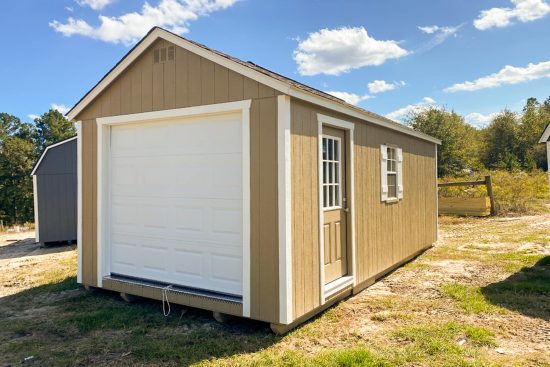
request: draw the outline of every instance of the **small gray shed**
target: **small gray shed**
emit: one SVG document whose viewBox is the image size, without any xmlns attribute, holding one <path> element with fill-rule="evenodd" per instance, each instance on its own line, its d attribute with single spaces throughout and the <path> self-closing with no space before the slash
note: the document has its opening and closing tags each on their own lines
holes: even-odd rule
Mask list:
<svg viewBox="0 0 550 367">
<path fill-rule="evenodd" d="M 77 237 L 77 136 L 49 145 L 41 155 L 31 174 L 33 178 L 34 210 L 35 221 L 36 241 L 44 244 L 55 242 L 67 242 L 76 241 Z"/>
</svg>

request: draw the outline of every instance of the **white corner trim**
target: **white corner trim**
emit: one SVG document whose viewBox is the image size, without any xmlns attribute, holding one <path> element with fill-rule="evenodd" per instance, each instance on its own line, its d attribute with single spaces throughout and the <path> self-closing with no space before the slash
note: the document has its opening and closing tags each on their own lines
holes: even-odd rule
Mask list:
<svg viewBox="0 0 550 367">
<path fill-rule="evenodd" d="M 136 59 L 157 39 L 161 38 L 213 62 L 261 83 L 292 97 L 298 98 L 353 117 L 409 135 L 438 144 L 442 144 L 440 140 L 397 123 L 392 123 L 381 117 L 360 108 L 342 104 L 319 95 L 311 93 L 248 67 L 187 40 L 157 27 L 146 37 L 112 70 L 80 101 L 68 112 L 67 117 L 71 121 Z"/>
<path fill-rule="evenodd" d="M 36 175 L 32 175 L 33 183 L 33 192 L 34 210 L 34 214 L 35 236 L 35 242 L 40 242 L 39 235 L 39 225 L 38 204 L 38 198 L 37 181 L 37 177 Z"/>
<path fill-rule="evenodd" d="M 77 136 L 77 283 L 82 283 L 82 263 L 83 265 L 82 256 L 82 245 L 83 247 L 82 238 L 82 192 L 82 121 L 78 121 L 76 124 Z"/>
<path fill-rule="evenodd" d="M 291 323 L 293 319 L 292 280 L 292 249 L 291 192 L 291 114 L 290 97 L 286 95 L 278 95 L 278 190 L 279 252 L 279 322 L 286 325 Z"/>
<path fill-rule="evenodd" d="M 241 114 L 242 122 L 242 159 L 243 171 L 242 175 L 243 183 L 243 288 L 242 298 L 243 302 L 243 317 L 250 317 L 250 303 L 251 299 L 250 292 L 250 113 L 251 99 L 242 101 L 160 111 L 100 118 L 96 118 L 97 128 L 97 256 L 97 286 L 102 287 L 103 277 L 110 275 L 110 263 L 108 247 L 110 222 L 109 199 L 109 176 L 110 136 L 111 126 L 135 123 L 151 122 L 181 117 L 204 116 L 209 116 L 218 114 L 237 113 Z"/>
<path fill-rule="evenodd" d="M 241 110 L 242 116 L 242 176 L 243 184 L 242 188 L 243 192 L 243 241 L 243 283 L 242 298 L 243 302 L 242 307 L 244 317 L 250 317 L 251 301 L 251 284 L 250 276 L 251 272 L 250 253 L 250 237 L 251 233 L 250 214 L 250 138 L 250 100 L 248 103 L 244 103 Z"/>
<path fill-rule="evenodd" d="M 351 243 L 349 244 L 351 249 L 351 265 L 350 274 L 344 278 L 352 284 L 356 286 L 356 247 L 355 224 L 355 204 L 354 195 L 355 191 L 354 172 L 354 130 L 355 124 L 350 122 L 321 114 L 317 114 L 318 122 L 318 175 L 319 179 L 318 188 L 319 216 L 319 237 L 320 259 L 320 302 L 324 305 L 326 298 L 335 293 L 327 293 L 324 281 L 324 233 L 323 229 L 324 217 L 322 202 L 322 147 L 323 125 L 336 127 L 346 130 L 346 137 L 348 141 L 347 148 L 347 154 L 349 158 L 346 166 L 347 176 L 349 179 L 348 202 L 349 214 L 349 221 L 351 237 Z"/>
<path fill-rule="evenodd" d="M 49 150 L 63 144 L 67 143 L 76 139 L 77 139 L 77 136 L 74 136 L 74 137 L 66 139 L 56 143 L 50 145 L 46 147 L 32 171 L 30 175 L 32 176 L 35 175 L 36 171 L 40 165 L 43 159 Z"/>
</svg>

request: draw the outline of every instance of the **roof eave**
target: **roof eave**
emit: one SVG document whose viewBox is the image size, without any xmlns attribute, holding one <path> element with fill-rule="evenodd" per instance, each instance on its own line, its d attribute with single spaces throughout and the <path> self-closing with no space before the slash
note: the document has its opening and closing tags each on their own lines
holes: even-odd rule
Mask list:
<svg viewBox="0 0 550 367">
<path fill-rule="evenodd" d="M 268 86 L 284 94 L 316 104 L 378 125 L 437 144 L 441 144 L 440 140 L 364 109 L 317 94 L 292 84 L 287 83 L 235 61 L 201 45 L 190 41 L 182 37 L 158 27 L 154 27 L 74 106 L 66 115 L 69 120 L 74 120 L 103 90 L 158 38 L 162 38 L 199 55 Z"/>
<path fill-rule="evenodd" d="M 305 91 L 297 87 L 291 86 L 291 92 L 288 94 L 293 97 L 323 106 L 337 112 L 349 115 L 383 127 L 422 139 L 436 144 L 441 145 L 441 140 L 424 133 L 420 132 L 402 124 L 364 109 L 345 103 L 340 103 Z"/>
</svg>

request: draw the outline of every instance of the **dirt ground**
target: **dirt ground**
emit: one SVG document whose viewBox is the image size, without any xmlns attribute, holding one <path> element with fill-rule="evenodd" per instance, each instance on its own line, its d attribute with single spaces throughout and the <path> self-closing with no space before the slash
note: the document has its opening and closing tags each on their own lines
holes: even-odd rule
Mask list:
<svg viewBox="0 0 550 367">
<path fill-rule="evenodd" d="M 34 231 L 29 231 L 25 232 L 9 233 L 0 234 L 0 298 L 17 293 L 23 290 L 28 289 L 36 285 L 40 281 L 41 275 L 55 267 L 59 260 L 76 259 L 75 246 L 44 247 L 35 242 L 35 235 Z"/>
<path fill-rule="evenodd" d="M 88 293 L 74 283 L 76 251 L 74 246 L 43 248 L 34 243 L 32 232 L 0 236 L 0 364 L 19 364 L 25 356 L 31 356 L 46 365 L 181 365 L 392 366 L 550 366 L 550 213 L 512 218 L 440 218 L 439 240 L 434 247 L 361 293 L 342 302 L 283 337 L 272 335 L 266 325 L 238 319 L 224 325 L 214 322 L 209 314 L 197 310 L 162 318 L 160 303 L 145 301 L 127 305 L 114 295 L 103 292 Z M 28 292 L 32 292 L 33 305 L 28 305 Z M 38 310 L 40 315 L 33 319 L 28 315 Z"/>
</svg>

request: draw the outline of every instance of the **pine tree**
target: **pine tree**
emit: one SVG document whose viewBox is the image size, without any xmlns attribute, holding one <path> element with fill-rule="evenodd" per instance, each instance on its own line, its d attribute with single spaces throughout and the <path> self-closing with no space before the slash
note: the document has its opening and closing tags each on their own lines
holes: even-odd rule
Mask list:
<svg viewBox="0 0 550 367">
<path fill-rule="evenodd" d="M 74 136 L 76 132 L 74 124 L 66 119 L 58 110 L 50 109 L 49 111 L 41 115 L 39 118 L 35 119 L 37 151 L 41 152 L 49 145 L 70 137 Z"/>
</svg>

